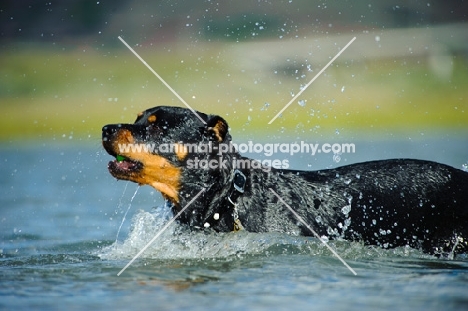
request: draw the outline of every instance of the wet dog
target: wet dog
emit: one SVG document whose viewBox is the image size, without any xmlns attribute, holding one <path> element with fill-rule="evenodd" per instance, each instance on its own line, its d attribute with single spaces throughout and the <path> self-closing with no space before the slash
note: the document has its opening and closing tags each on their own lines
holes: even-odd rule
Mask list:
<svg viewBox="0 0 468 311">
<path fill-rule="evenodd" d="M 226 232 L 244 229 L 251 232 L 282 232 L 295 235 L 311 235 L 311 231 L 290 212 L 275 194 L 279 195 L 317 233 L 330 239 L 342 239 L 358 241 L 387 248 L 410 246 L 434 254 L 468 253 L 468 172 L 435 162 L 407 159 L 382 160 L 349 165 L 333 169 L 314 171 L 304 171 L 270 168 L 266 169 L 255 161 L 242 156 L 232 146 L 227 122 L 219 116 L 196 113 L 184 108 L 160 106 L 141 112 L 133 124 L 115 124 L 103 126 L 102 140 L 105 150 L 117 159 L 109 163 L 108 169 L 115 178 L 151 186 L 158 190 L 171 205 L 174 215 L 186 207 L 177 220 L 191 227 Z M 187 207 L 187 204 L 203 189 L 203 193 Z"/>
</svg>

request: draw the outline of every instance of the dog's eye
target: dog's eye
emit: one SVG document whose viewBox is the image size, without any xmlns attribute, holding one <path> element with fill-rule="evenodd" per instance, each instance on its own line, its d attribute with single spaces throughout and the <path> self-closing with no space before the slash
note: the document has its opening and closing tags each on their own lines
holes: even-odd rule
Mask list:
<svg viewBox="0 0 468 311">
<path fill-rule="evenodd" d="M 160 130 L 160 129 L 156 124 L 152 123 L 151 123 L 147 125 L 146 128 L 147 131 L 151 131 Z"/>
<path fill-rule="evenodd" d="M 160 135 L 164 134 L 165 130 L 155 123 L 151 123 L 146 126 L 146 133 L 151 136 L 154 135 Z"/>
</svg>

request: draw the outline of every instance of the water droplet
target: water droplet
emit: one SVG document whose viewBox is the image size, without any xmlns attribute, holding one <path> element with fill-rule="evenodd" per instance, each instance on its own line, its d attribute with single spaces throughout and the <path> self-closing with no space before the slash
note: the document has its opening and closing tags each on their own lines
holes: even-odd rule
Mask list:
<svg viewBox="0 0 468 311">
<path fill-rule="evenodd" d="M 341 209 L 341 210 L 343 214 L 347 215 L 351 210 L 351 205 L 347 205 L 345 206 Z"/>
<path fill-rule="evenodd" d="M 267 110 L 270 105 L 267 101 L 260 110 L 262 111 Z"/>
<path fill-rule="evenodd" d="M 349 227 L 349 226 L 351 223 L 351 219 L 350 218 L 346 218 L 345 221 L 345 226 L 348 227 Z"/>
<path fill-rule="evenodd" d="M 468 163 L 464 164 L 462 166 L 462 170 L 468 172 Z"/>
<path fill-rule="evenodd" d="M 298 103 L 301 107 L 304 107 L 306 104 L 306 100 L 299 100 Z"/>
</svg>

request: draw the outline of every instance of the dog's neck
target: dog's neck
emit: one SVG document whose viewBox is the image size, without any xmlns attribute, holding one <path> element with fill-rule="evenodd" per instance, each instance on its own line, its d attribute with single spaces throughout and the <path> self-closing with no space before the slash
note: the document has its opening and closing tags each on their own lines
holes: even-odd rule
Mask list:
<svg viewBox="0 0 468 311">
<path fill-rule="evenodd" d="M 175 216 L 183 209 L 187 207 L 177 220 L 181 223 L 186 224 L 192 227 L 202 229 L 207 228 L 211 228 L 219 232 L 239 231 L 242 227 L 238 220 L 237 213 L 237 201 L 241 197 L 248 182 L 251 170 L 243 168 L 238 169 L 232 165 L 234 159 L 244 159 L 237 153 L 224 154 L 226 160 L 225 164 L 226 168 L 218 170 L 216 174 L 208 171 L 200 178 L 194 182 L 189 183 L 191 186 L 180 190 L 179 195 L 180 201 L 170 201 L 169 204 Z M 206 190 L 200 196 L 188 206 L 187 205 L 195 194 L 194 188 L 200 191 L 204 188 Z M 187 170 L 186 179 L 192 179 L 194 176 Z M 189 184 L 186 180 L 185 184 Z M 207 157 L 208 160 L 212 158 Z"/>
<path fill-rule="evenodd" d="M 242 225 L 239 220 L 237 212 L 237 200 L 244 192 L 247 179 L 246 175 L 242 171 L 238 169 L 234 169 L 232 172 L 229 192 L 225 196 L 217 205 L 205 220 L 203 226 L 206 228 L 212 227 L 216 229 L 220 224 L 220 220 L 224 220 L 224 225 L 230 227 L 232 231 L 238 231 L 242 229 Z"/>
</svg>

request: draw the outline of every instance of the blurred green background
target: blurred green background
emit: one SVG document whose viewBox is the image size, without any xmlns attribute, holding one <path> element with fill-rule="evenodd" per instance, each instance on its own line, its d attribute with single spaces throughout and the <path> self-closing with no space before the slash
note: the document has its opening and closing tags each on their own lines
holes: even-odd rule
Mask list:
<svg viewBox="0 0 468 311">
<path fill-rule="evenodd" d="M 293 135 L 297 137 L 326 137 L 338 133 L 352 137 L 363 135 L 377 135 L 382 138 L 401 134 L 412 135 L 436 131 L 468 134 L 468 6 L 466 1 L 382 1 L 375 3 L 348 1 L 313 1 L 297 0 L 275 1 L 100 1 L 72 0 L 59 3 L 28 0 L 24 1 L 8 0 L 0 3 L 0 106 L 0 141 L 11 142 L 41 139 L 99 141 L 101 127 L 106 123 L 132 122 L 139 111 L 158 105 L 183 105 L 118 39 L 119 35 L 196 110 L 224 116 L 235 133 L 263 135 Z M 355 41 L 274 123 L 267 124 L 354 36 Z"/>
</svg>

